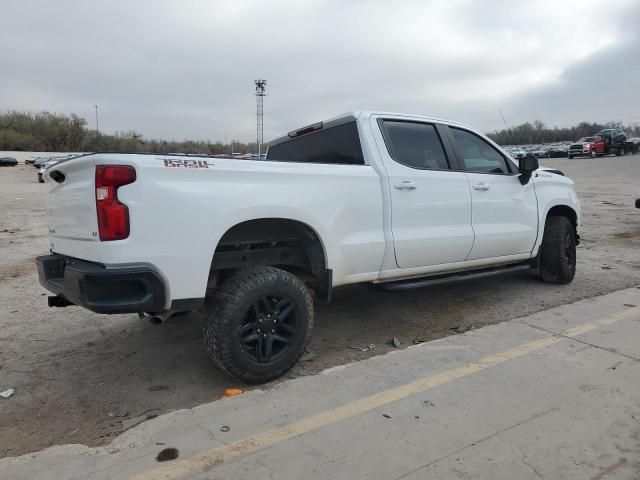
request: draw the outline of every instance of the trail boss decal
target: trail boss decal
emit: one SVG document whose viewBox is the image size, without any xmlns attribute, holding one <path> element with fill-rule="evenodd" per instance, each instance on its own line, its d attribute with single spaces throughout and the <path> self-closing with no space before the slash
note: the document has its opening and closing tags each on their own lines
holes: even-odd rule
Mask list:
<svg viewBox="0 0 640 480">
<path fill-rule="evenodd" d="M 164 163 L 165 167 L 172 168 L 208 168 L 208 162 L 205 160 L 178 159 L 164 159 Z"/>
</svg>

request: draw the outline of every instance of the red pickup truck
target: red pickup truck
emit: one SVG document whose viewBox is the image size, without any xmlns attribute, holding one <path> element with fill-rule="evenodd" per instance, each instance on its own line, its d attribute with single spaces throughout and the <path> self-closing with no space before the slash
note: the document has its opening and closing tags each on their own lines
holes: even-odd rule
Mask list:
<svg viewBox="0 0 640 480">
<path fill-rule="evenodd" d="M 617 128 L 610 128 L 602 130 L 593 136 L 581 138 L 578 142 L 571 145 L 569 149 L 568 156 L 570 159 L 577 156 L 589 156 L 593 157 L 607 155 L 614 155 L 619 156 L 623 155 L 628 151 L 633 152 L 633 144 L 626 142 L 626 136 L 623 131 Z"/>
<path fill-rule="evenodd" d="M 604 155 L 606 151 L 605 139 L 598 135 L 588 137 L 584 137 L 570 146 L 568 154 L 568 158 L 571 159 L 578 156 L 588 156 L 595 157 Z"/>
</svg>

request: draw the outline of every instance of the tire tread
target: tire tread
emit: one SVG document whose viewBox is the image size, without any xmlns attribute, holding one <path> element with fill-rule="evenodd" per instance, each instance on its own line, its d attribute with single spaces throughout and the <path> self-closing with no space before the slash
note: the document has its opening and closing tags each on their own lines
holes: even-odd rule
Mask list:
<svg viewBox="0 0 640 480">
<path fill-rule="evenodd" d="M 552 216 L 546 221 L 543 239 L 540 249 L 540 264 L 539 269 L 542 280 L 546 282 L 560 284 L 567 284 L 573 280 L 575 273 L 575 268 L 571 269 L 565 268 L 564 261 L 564 254 L 561 247 L 564 243 L 564 239 L 568 229 L 573 233 L 573 226 L 570 220 L 563 216 Z"/>
<path fill-rule="evenodd" d="M 222 283 L 212 296 L 206 299 L 207 321 L 203 333 L 205 344 L 209 355 L 216 366 L 229 375 L 250 383 L 262 383 L 277 378 L 286 372 L 298 362 L 308 344 L 313 326 L 313 301 L 310 293 L 303 281 L 289 272 L 270 266 L 258 266 L 238 270 Z M 238 366 L 231 352 L 231 345 L 232 337 L 229 333 L 230 324 L 235 313 L 243 304 L 252 291 L 262 284 L 270 281 L 289 283 L 294 288 L 303 293 L 308 312 L 307 331 L 303 346 L 289 362 L 281 367 L 272 371 L 267 375 L 250 372 Z"/>
</svg>

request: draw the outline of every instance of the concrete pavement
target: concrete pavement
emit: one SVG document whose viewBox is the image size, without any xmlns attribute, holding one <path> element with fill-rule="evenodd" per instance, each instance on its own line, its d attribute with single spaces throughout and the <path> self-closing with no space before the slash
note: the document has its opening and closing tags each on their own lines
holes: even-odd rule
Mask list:
<svg viewBox="0 0 640 480">
<path fill-rule="evenodd" d="M 285 479 L 315 478 L 326 479 L 419 479 L 428 478 L 519 479 L 639 479 L 640 475 L 640 288 L 631 288 L 435 341 L 277 385 L 190 409 L 177 411 L 146 422 L 122 435 L 107 447 L 61 446 L 16 458 L 0 459 L 0 477 L 11 479 L 111 478 L 160 479 L 192 478 Z M 178 459 L 159 463 L 156 456 L 165 449 L 177 449 Z"/>
</svg>

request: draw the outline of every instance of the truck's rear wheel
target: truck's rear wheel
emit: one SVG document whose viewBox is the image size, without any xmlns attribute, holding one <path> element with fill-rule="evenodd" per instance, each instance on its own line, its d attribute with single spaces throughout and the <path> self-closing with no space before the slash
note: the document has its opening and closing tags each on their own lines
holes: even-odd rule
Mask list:
<svg viewBox="0 0 640 480">
<path fill-rule="evenodd" d="M 214 294 L 206 300 L 208 320 L 204 330 L 204 337 L 209 355 L 219 367 L 231 375 L 249 383 L 263 383 L 279 377 L 295 365 L 302 355 L 309 340 L 313 324 L 313 303 L 311 295 L 304 283 L 295 275 L 275 267 L 259 266 L 240 270 L 227 279 Z"/>
<path fill-rule="evenodd" d="M 552 283 L 563 284 L 571 282 L 575 276 L 576 264 L 576 243 L 574 227 L 568 218 L 561 216 L 554 216 L 547 219 L 543 238 L 540 250 L 539 264 L 540 274 L 543 281 Z"/>
</svg>

